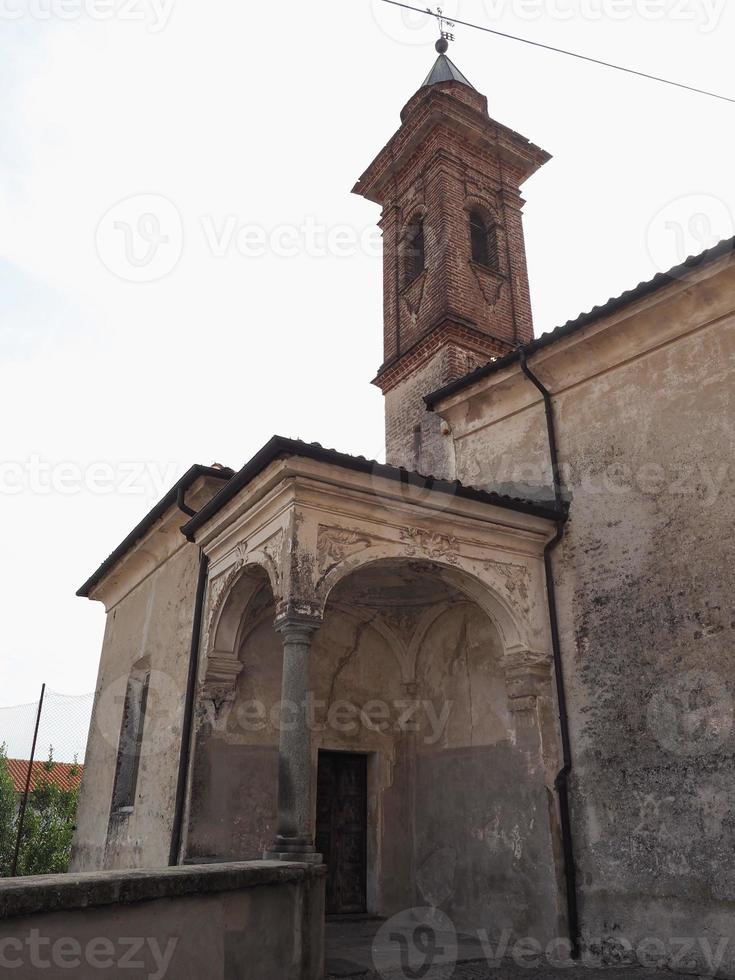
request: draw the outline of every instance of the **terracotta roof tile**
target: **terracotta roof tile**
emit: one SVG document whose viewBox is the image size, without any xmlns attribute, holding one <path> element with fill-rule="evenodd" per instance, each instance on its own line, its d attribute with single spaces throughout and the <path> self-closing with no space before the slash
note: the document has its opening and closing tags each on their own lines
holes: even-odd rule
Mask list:
<svg viewBox="0 0 735 980">
<path fill-rule="evenodd" d="M 75 789 L 79 788 L 84 767 L 77 764 L 55 762 L 50 772 L 46 767 L 48 763 L 38 760 L 33 763 L 30 787 L 31 791 L 44 779 L 57 785 L 63 790 Z M 16 792 L 22 794 L 25 790 L 28 771 L 28 760 L 8 759 L 7 764 Z"/>
</svg>

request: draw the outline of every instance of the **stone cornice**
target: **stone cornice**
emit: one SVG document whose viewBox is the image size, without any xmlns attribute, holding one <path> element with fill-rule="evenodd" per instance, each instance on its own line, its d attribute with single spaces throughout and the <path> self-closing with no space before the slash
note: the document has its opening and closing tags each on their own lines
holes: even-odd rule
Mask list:
<svg viewBox="0 0 735 980">
<path fill-rule="evenodd" d="M 336 466 L 294 457 L 274 462 L 267 495 L 263 496 L 258 487 L 251 496 L 247 487 L 238 495 L 237 506 L 221 511 L 197 540 L 211 560 L 211 575 L 220 574 L 235 553 L 244 556 L 259 549 L 261 539 L 270 535 L 275 527 L 287 527 L 290 513 L 322 513 L 324 521 L 341 517 L 357 518 L 376 527 L 392 528 L 397 536 L 408 527 L 418 527 L 439 517 L 450 524 L 467 544 L 489 545 L 491 539 L 504 548 L 539 557 L 548 538 L 551 522 L 540 518 L 457 497 L 447 500 L 445 495 L 375 475 L 350 472 Z"/>
<path fill-rule="evenodd" d="M 519 180 L 523 181 L 550 159 L 550 155 L 513 130 L 491 119 L 478 109 L 470 106 L 439 85 L 416 95 L 408 105 L 410 109 L 401 127 L 381 151 L 353 188 L 353 192 L 379 204 L 384 204 L 386 182 L 391 180 L 405 165 L 426 139 L 429 132 L 443 123 L 449 125 L 467 139 L 469 145 L 485 151 L 500 154 L 504 163 L 517 168 Z"/>
<path fill-rule="evenodd" d="M 511 345 L 507 342 L 489 335 L 458 318 L 445 317 L 396 359 L 382 365 L 372 383 L 381 389 L 385 394 L 406 378 L 414 370 L 416 358 L 420 359 L 422 363 L 433 354 L 449 344 L 455 344 L 483 357 L 489 358 L 502 355 L 512 349 Z M 487 272 L 494 280 L 505 281 L 503 277 Z"/>
</svg>

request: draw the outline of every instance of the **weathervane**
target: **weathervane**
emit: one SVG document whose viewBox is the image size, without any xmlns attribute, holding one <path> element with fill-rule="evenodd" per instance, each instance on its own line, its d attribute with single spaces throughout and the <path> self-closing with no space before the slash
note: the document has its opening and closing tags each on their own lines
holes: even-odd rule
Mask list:
<svg viewBox="0 0 735 980">
<path fill-rule="evenodd" d="M 449 47 L 449 42 L 454 41 L 456 36 L 444 28 L 455 28 L 455 23 L 445 18 L 441 7 L 436 7 L 436 13 L 427 7 L 427 11 L 438 19 L 440 30 L 440 37 L 436 44 L 436 50 L 441 54 L 445 54 Z"/>
</svg>

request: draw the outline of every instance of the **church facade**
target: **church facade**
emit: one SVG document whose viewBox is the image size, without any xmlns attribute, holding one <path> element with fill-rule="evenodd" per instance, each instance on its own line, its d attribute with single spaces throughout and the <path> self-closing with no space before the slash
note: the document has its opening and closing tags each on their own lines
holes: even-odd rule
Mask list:
<svg viewBox="0 0 735 980">
<path fill-rule="evenodd" d="M 104 604 L 108 614 L 73 852 L 76 871 L 263 858 L 328 864 L 327 913 L 388 916 L 418 906 L 438 907 L 463 931 L 571 942 L 573 950 L 597 943 L 614 960 L 625 941 L 703 937 L 722 952 L 720 970 L 735 976 L 735 792 L 732 659 L 734 286 L 733 242 L 725 243 L 534 340 L 522 222 L 522 183 L 550 158 L 543 150 L 491 118 L 484 98 L 441 51 L 431 74 L 402 111 L 400 128 L 358 181 L 355 191 L 380 206 L 384 245 L 384 360 L 375 380 L 386 396 L 386 465 L 276 436 L 241 470 L 194 466 L 81 588 L 80 594 Z M 701 947 L 693 946 L 690 968 L 707 971 Z"/>
</svg>

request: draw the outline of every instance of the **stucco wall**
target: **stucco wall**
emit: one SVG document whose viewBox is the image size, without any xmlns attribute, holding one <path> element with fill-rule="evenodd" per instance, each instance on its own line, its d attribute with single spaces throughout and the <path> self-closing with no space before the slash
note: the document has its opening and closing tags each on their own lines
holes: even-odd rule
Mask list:
<svg viewBox="0 0 735 980">
<path fill-rule="evenodd" d="M 553 393 L 560 451 L 573 501 L 565 540 L 555 559 L 563 648 L 573 740 L 573 814 L 582 924 L 586 936 L 614 950 L 620 939 L 690 937 L 727 948 L 723 969 L 735 973 L 735 786 L 733 720 L 733 491 L 735 322 L 730 314 L 735 290 L 731 273 L 724 283 L 701 285 L 643 311 L 630 322 L 590 336 L 566 351 L 550 349 L 530 363 Z M 516 368 L 443 414 L 453 423 L 459 479 L 488 487 L 509 454 L 518 472 L 549 473 L 543 410 L 537 394 Z M 691 966 L 703 967 L 701 951 L 690 956 Z"/>
<path fill-rule="evenodd" d="M 108 611 L 75 833 L 72 870 L 85 871 L 118 868 L 164 867 L 168 864 L 177 776 L 198 567 L 198 548 L 185 544 Z M 142 661 L 151 674 L 135 807 L 130 814 L 109 819 L 126 685 L 132 668 Z"/>
<path fill-rule="evenodd" d="M 275 610 L 272 603 L 259 613 L 256 622 L 247 624 L 247 632 L 240 646 L 239 659 L 243 667 L 233 699 L 217 704 L 211 700 L 200 701 L 197 717 L 197 732 L 192 775 L 191 799 L 186 848 L 187 860 L 207 859 L 258 860 L 276 837 L 278 750 L 279 736 L 273 708 L 280 702 L 283 655 L 281 641 L 274 629 Z"/>
<path fill-rule="evenodd" d="M 425 738 L 417 739 L 414 842 L 417 895 L 426 904 L 443 908 L 458 929 L 471 933 L 484 929 L 494 936 L 509 928 L 519 934 L 533 934 L 548 940 L 558 934 L 557 885 L 549 806 L 537 734 L 524 728 L 523 717 L 510 711 L 503 662 L 504 650 L 496 628 L 479 609 L 468 602 L 444 613 L 435 623 L 430 643 L 420 649 L 417 666 L 418 690 L 433 701 L 439 714 L 444 703 L 452 706 L 441 739 L 434 743 Z"/>
</svg>

